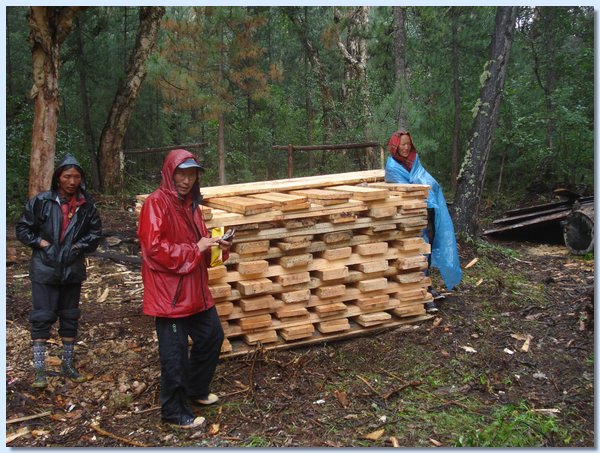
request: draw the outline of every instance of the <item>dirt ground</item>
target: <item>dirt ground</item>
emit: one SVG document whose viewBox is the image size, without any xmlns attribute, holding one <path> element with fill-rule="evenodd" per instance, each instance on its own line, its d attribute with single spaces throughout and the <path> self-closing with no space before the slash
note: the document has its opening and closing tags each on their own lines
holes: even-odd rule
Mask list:
<svg viewBox="0 0 600 453">
<path fill-rule="evenodd" d="M 430 320 L 356 338 L 295 349 L 263 351 L 224 360 L 218 366 L 212 390 L 221 397 L 220 405 L 196 410 L 207 419 L 204 428 L 193 432 L 176 431 L 161 423 L 158 399 L 160 371 L 153 320 L 141 314 L 141 281 L 139 265 L 93 256 L 89 258 L 89 277 L 83 288 L 82 315 L 76 361 L 78 368 L 92 379 L 79 385 L 67 381 L 58 373 L 60 346 L 56 340 L 49 348 L 50 387 L 40 391 L 32 388 L 31 344 L 28 330 L 29 294 L 28 267 L 30 252 L 16 241 L 12 224 L 7 226 L 6 375 L 7 445 L 12 447 L 247 446 L 263 447 L 472 446 L 594 446 L 594 338 L 593 315 L 594 260 L 571 256 L 562 245 L 480 241 L 458 244 L 464 272 L 463 282 L 440 304 L 440 312 Z M 134 216 L 126 205 L 114 206 L 102 205 L 105 239 L 99 251 L 136 255 Z M 502 435 L 503 425 L 512 431 Z"/>
</svg>

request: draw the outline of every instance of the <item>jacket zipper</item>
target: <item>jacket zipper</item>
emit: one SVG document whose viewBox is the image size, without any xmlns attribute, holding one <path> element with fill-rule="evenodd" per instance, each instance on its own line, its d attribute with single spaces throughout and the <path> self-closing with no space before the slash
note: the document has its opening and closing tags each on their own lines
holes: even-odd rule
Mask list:
<svg viewBox="0 0 600 453">
<path fill-rule="evenodd" d="M 183 275 L 181 275 L 179 280 L 174 297 L 172 301 L 172 307 L 176 307 L 175 306 L 178 300 L 183 282 Z"/>
</svg>

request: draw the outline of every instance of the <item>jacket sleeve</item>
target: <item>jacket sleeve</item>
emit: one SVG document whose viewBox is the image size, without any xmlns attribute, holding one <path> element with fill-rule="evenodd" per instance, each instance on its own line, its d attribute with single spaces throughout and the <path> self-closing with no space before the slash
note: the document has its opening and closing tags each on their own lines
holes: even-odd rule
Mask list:
<svg viewBox="0 0 600 453">
<path fill-rule="evenodd" d="M 150 197 L 144 203 L 141 210 L 138 231 L 138 235 L 143 255 L 143 264 L 156 271 L 163 272 L 170 272 L 178 274 L 187 274 L 198 267 L 202 258 L 202 255 L 196 243 L 179 243 L 172 239 L 170 234 L 169 219 L 166 218 L 167 214 L 166 208 L 160 200 Z"/>
<path fill-rule="evenodd" d="M 16 225 L 16 236 L 22 243 L 33 248 L 38 248 L 41 240 L 42 239 L 39 234 L 39 226 L 36 222 L 36 216 L 35 211 L 41 201 L 36 197 L 32 197 L 26 204 L 22 214 Z"/>
<path fill-rule="evenodd" d="M 92 204 L 89 223 L 87 231 L 73 246 L 86 253 L 91 253 L 96 250 L 100 242 L 102 234 L 102 229 L 100 216 L 96 206 Z"/>
</svg>

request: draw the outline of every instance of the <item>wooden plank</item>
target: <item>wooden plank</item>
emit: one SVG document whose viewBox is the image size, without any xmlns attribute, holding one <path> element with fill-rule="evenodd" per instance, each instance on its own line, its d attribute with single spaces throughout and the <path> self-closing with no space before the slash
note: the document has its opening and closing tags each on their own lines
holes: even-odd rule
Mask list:
<svg viewBox="0 0 600 453">
<path fill-rule="evenodd" d="M 265 200 L 261 200 L 253 198 L 238 196 L 232 196 L 230 197 L 222 197 L 212 198 L 203 202 L 204 205 L 214 208 L 221 209 L 231 212 L 239 213 L 245 216 L 249 215 L 258 214 L 269 211 L 273 208 L 274 203 Z"/>
<path fill-rule="evenodd" d="M 244 341 L 249 345 L 253 345 L 259 342 L 262 343 L 276 343 L 279 339 L 276 330 L 267 330 L 265 331 L 256 332 L 252 333 L 248 333 L 243 336 Z"/>
<path fill-rule="evenodd" d="M 379 200 L 384 199 L 388 197 L 390 193 L 387 189 L 382 188 L 368 187 L 362 186 L 343 185 L 339 186 L 328 186 L 328 190 L 340 191 L 344 193 L 348 193 L 351 194 L 351 198 L 356 200 L 367 201 Z"/>
<path fill-rule="evenodd" d="M 368 280 L 363 280 L 358 282 L 357 287 L 361 293 L 377 291 L 386 289 L 388 286 L 388 278 L 376 278 Z"/>
<path fill-rule="evenodd" d="M 240 306 L 244 312 L 259 310 L 269 308 L 274 304 L 275 298 L 271 295 L 263 295 L 258 297 L 248 298 L 244 298 L 240 300 Z"/>
<path fill-rule="evenodd" d="M 398 209 L 396 206 L 389 206 L 385 207 L 371 207 L 367 212 L 368 216 L 374 218 L 383 218 L 390 217 L 398 213 Z"/>
<path fill-rule="evenodd" d="M 243 331 L 255 330 L 271 326 L 272 319 L 270 314 L 262 314 L 264 315 L 251 316 L 239 319 L 238 324 Z"/>
<path fill-rule="evenodd" d="M 383 254 L 387 252 L 389 246 L 387 242 L 375 242 L 371 243 L 365 244 L 360 244 L 355 247 L 355 252 L 362 256 L 370 256 L 374 255 Z"/>
<path fill-rule="evenodd" d="M 325 189 L 313 188 L 315 189 L 306 189 L 296 190 L 289 193 L 305 197 L 312 202 L 318 203 L 324 201 L 338 200 L 338 202 L 346 202 L 352 197 L 351 193 Z"/>
<path fill-rule="evenodd" d="M 318 270 L 314 270 L 314 275 L 321 280 L 326 281 L 342 279 L 348 276 L 348 270 L 347 266 L 342 266 L 342 267 L 326 269 Z"/>
<path fill-rule="evenodd" d="M 282 238 L 281 241 L 287 243 L 292 244 L 302 242 L 309 242 L 313 240 L 314 239 L 314 235 L 289 235 L 287 236 Z"/>
<path fill-rule="evenodd" d="M 315 290 L 315 294 L 321 299 L 327 299 L 341 296 L 345 294 L 346 288 L 345 283 L 336 285 L 320 287 Z"/>
<path fill-rule="evenodd" d="M 347 311 L 347 306 L 341 302 L 316 306 L 315 309 L 316 313 L 321 317 L 331 316 L 343 312 Z"/>
<path fill-rule="evenodd" d="M 291 255 L 281 257 L 278 261 L 278 264 L 285 269 L 295 268 L 293 267 L 307 266 L 313 262 L 313 255 L 309 253 L 305 254 Z"/>
<path fill-rule="evenodd" d="M 315 329 L 313 323 L 308 323 L 308 324 L 286 328 L 284 328 L 279 331 L 279 335 L 287 341 L 291 341 L 308 337 L 311 337 Z"/>
<path fill-rule="evenodd" d="M 237 272 L 244 276 L 262 274 L 267 271 L 269 266 L 269 262 L 265 260 L 256 260 L 254 261 L 248 261 L 240 262 L 237 266 Z"/>
<path fill-rule="evenodd" d="M 232 246 L 232 251 L 241 255 L 245 255 L 268 252 L 269 248 L 269 244 L 270 245 L 268 240 L 256 240 L 249 242 L 237 242 L 237 237 Z"/>
<path fill-rule="evenodd" d="M 373 261 L 360 263 L 355 265 L 355 269 L 359 271 L 364 273 L 369 274 L 386 270 L 389 266 L 387 259 L 377 260 Z"/>
<path fill-rule="evenodd" d="M 311 242 L 309 241 L 305 241 L 303 242 L 294 242 L 290 243 L 286 242 L 275 242 L 275 244 L 278 248 L 284 252 L 287 252 L 296 250 L 300 250 L 308 248 L 311 244 Z"/>
<path fill-rule="evenodd" d="M 240 281 L 236 282 L 237 288 L 242 296 L 248 296 L 260 294 L 269 292 L 272 288 L 273 282 L 267 278 L 259 278 L 257 279 Z"/>
<path fill-rule="evenodd" d="M 353 222 L 357 219 L 357 215 L 353 213 L 346 212 L 342 212 L 342 213 L 331 214 L 327 216 L 327 220 L 332 223 L 334 224 L 345 223 L 349 223 Z"/>
<path fill-rule="evenodd" d="M 391 311 L 395 316 L 402 317 L 425 315 L 426 311 L 423 305 L 413 305 L 415 306 L 398 307 Z"/>
<path fill-rule="evenodd" d="M 353 232 L 350 230 L 342 230 L 344 231 L 339 231 L 327 233 L 323 234 L 322 240 L 327 244 L 332 244 L 351 240 L 353 236 Z"/>
<path fill-rule="evenodd" d="M 415 250 L 420 248 L 425 242 L 422 237 L 415 237 L 411 238 L 398 239 L 392 242 L 393 246 L 401 250 Z"/>
<path fill-rule="evenodd" d="M 412 272 L 408 273 L 400 273 L 394 276 L 393 279 L 398 282 L 401 283 L 409 283 L 420 282 L 425 278 L 426 278 L 425 274 L 422 272 Z"/>
<path fill-rule="evenodd" d="M 317 328 L 319 332 L 324 333 L 328 333 L 345 331 L 351 328 L 350 324 L 347 318 L 342 318 L 344 319 L 340 319 L 328 321 L 324 321 L 317 324 Z"/>
<path fill-rule="evenodd" d="M 221 348 L 221 354 L 225 354 L 232 351 L 233 349 L 231 342 L 226 338 L 224 338 Z"/>
<path fill-rule="evenodd" d="M 218 266 L 208 268 L 208 278 L 209 282 L 213 282 L 222 278 L 226 276 L 227 272 L 227 268 L 223 264 Z"/>
<path fill-rule="evenodd" d="M 321 258 L 328 261 L 332 261 L 349 258 L 352 254 L 352 247 L 339 247 L 341 248 L 329 249 L 323 251 L 320 255 Z"/>
<path fill-rule="evenodd" d="M 221 302 L 215 303 L 215 305 L 217 312 L 218 316 L 222 317 L 226 317 L 230 315 L 233 311 L 233 304 L 234 303 L 225 301 L 226 302 Z"/>
<path fill-rule="evenodd" d="M 305 318 L 309 316 L 308 310 L 304 307 L 283 307 L 276 310 L 276 317 L 280 319 L 291 318 L 296 318 L 303 317 Z"/>
<path fill-rule="evenodd" d="M 306 271 L 307 272 L 300 272 L 287 274 L 279 275 L 275 277 L 277 282 L 283 287 L 300 284 L 301 283 L 306 283 L 310 281 L 310 273 Z"/>
<path fill-rule="evenodd" d="M 268 193 L 250 194 L 249 193 L 248 197 L 255 198 L 272 202 L 275 206 L 280 207 L 283 205 L 304 205 L 307 201 L 307 197 L 303 196 L 290 194 L 286 193 L 276 192 L 266 192 Z"/>
<path fill-rule="evenodd" d="M 280 299 L 287 304 L 291 304 L 299 302 L 307 301 L 311 298 L 311 293 L 310 289 L 302 289 L 304 290 L 299 290 L 284 292 L 279 295 Z"/>
<path fill-rule="evenodd" d="M 356 300 L 356 305 L 362 310 L 366 310 L 381 309 L 387 307 L 390 301 L 390 297 L 387 293 L 386 294 L 368 297 L 362 297 Z"/>
<path fill-rule="evenodd" d="M 213 298 L 216 299 L 228 297 L 231 295 L 231 286 L 227 283 L 220 283 L 214 284 L 209 285 L 209 289 Z"/>
<path fill-rule="evenodd" d="M 271 192 L 275 191 L 280 192 L 287 192 L 292 190 L 327 186 L 333 183 L 342 184 L 357 184 L 363 182 L 374 182 L 383 181 L 384 175 L 384 169 L 372 170 L 313 176 L 309 177 L 293 178 L 265 181 L 258 181 L 250 183 L 231 184 L 222 186 L 204 187 L 202 189 L 203 198 L 207 200 L 216 197 L 224 197 L 229 196 Z"/>
<path fill-rule="evenodd" d="M 391 320 L 392 315 L 386 312 L 379 312 L 375 313 L 372 313 L 359 315 L 355 320 L 356 322 L 364 327 L 368 327 L 384 323 L 385 322 Z"/>
</svg>

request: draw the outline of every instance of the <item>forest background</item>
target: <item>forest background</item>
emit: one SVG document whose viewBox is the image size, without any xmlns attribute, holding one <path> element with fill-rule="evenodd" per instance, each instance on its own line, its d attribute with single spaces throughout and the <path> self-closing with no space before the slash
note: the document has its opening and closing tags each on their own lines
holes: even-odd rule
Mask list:
<svg viewBox="0 0 600 453">
<path fill-rule="evenodd" d="M 219 7 L 166 7 L 155 48 L 145 63 L 147 72 L 122 142 L 123 151 L 202 142 L 207 145 L 194 149 L 207 168 L 202 183 L 207 185 L 287 178 L 286 153 L 271 146 L 378 142 L 384 149 L 389 137 L 402 120 L 412 134 L 425 167 L 440 182 L 448 199 L 453 199 L 458 171 L 473 138 L 473 124 L 486 75 L 490 40 L 494 33 L 495 7 L 436 7 L 225 6 Z M 525 199 L 546 197 L 558 185 L 586 192 L 593 191 L 594 133 L 594 7 L 520 7 L 517 12 L 503 94 L 486 171 L 480 175 L 483 187 L 482 202 L 499 208 Z M 125 78 L 138 31 L 140 7 L 88 7 L 74 17 L 71 30 L 60 47 L 60 109 L 56 139 L 56 157 L 72 152 L 93 176 L 98 170 L 98 144 L 116 93 Z M 34 111 L 32 98 L 32 57 L 27 7 L 8 7 L 6 29 L 6 165 L 7 217 L 14 220 L 26 200 Z M 381 167 L 378 148 L 373 161 L 363 150 L 294 152 L 294 176 L 333 173 Z M 122 193 L 130 195 L 151 192 L 158 184 L 163 154 L 125 154 Z M 92 190 L 103 191 L 98 177 L 88 178 Z M 219 174 L 219 147 L 223 148 L 224 174 Z"/>
</svg>

